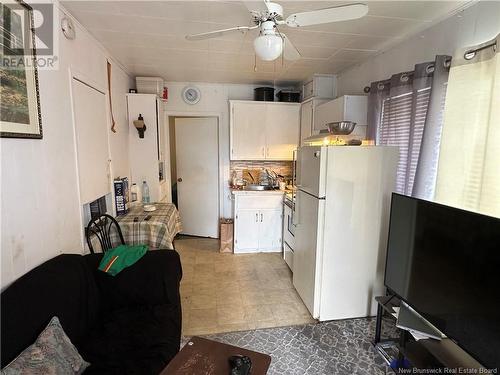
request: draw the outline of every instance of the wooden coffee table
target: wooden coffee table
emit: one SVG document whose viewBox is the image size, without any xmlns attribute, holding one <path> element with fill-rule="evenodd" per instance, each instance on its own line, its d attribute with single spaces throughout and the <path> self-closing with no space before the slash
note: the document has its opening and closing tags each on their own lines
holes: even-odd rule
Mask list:
<svg viewBox="0 0 500 375">
<path fill-rule="evenodd" d="M 228 360 L 231 355 L 243 355 L 247 356 L 251 359 L 252 363 L 251 375 L 266 375 L 271 362 L 271 357 L 268 355 L 229 345 L 198 337 L 193 337 L 173 359 L 161 373 L 161 375 L 229 375 L 231 368 Z"/>
</svg>

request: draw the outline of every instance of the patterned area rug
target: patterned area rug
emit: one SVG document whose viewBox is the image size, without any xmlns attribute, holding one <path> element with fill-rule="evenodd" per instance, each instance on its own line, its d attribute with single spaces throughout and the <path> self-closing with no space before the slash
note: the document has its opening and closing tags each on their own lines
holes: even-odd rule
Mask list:
<svg viewBox="0 0 500 375">
<path fill-rule="evenodd" d="M 370 375 L 387 374 L 392 372 L 375 350 L 371 343 L 375 327 L 375 319 L 350 319 L 346 320 L 304 325 L 207 335 L 206 338 L 264 353 L 271 355 L 272 360 L 268 375 L 352 375 L 357 374 Z M 186 338 L 183 343 L 187 342 Z"/>
</svg>

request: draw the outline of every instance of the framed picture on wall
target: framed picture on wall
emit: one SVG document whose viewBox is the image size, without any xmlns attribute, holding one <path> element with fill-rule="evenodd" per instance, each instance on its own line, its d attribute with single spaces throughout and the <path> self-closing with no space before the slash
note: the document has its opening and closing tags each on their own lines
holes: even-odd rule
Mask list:
<svg viewBox="0 0 500 375">
<path fill-rule="evenodd" d="M 29 138 L 42 138 L 42 131 L 37 69 L 36 62 L 35 38 L 33 16 L 33 9 L 23 2 L 13 1 L 0 3 L 3 28 L 0 35 L 2 58 L 0 62 L 0 137 Z"/>
</svg>

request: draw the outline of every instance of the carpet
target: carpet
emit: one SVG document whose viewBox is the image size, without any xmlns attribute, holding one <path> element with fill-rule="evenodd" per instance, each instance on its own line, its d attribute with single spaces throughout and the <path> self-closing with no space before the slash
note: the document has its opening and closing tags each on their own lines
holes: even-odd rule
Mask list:
<svg viewBox="0 0 500 375">
<path fill-rule="evenodd" d="M 268 375 L 375 375 L 392 373 L 383 360 L 377 353 L 371 343 L 375 328 L 375 319 L 362 318 L 303 325 L 206 335 L 202 337 L 272 355 L 272 360 Z M 183 344 L 188 340 L 184 339 Z"/>
</svg>

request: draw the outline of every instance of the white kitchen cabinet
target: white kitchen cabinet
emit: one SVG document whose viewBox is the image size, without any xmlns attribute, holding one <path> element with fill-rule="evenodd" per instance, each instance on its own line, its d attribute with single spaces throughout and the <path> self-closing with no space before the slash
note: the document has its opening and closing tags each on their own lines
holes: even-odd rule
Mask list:
<svg viewBox="0 0 500 375">
<path fill-rule="evenodd" d="M 266 160 L 291 160 L 293 151 L 297 147 L 299 132 L 299 119 L 300 105 L 287 103 L 274 103 L 266 105 Z"/>
<path fill-rule="evenodd" d="M 266 157 L 265 153 L 266 149 L 266 106 L 259 102 L 244 101 L 231 103 L 231 160 L 264 160 Z"/>
<path fill-rule="evenodd" d="M 301 103 L 300 116 L 300 146 L 304 146 L 304 140 L 313 134 L 314 115 L 317 106 L 328 101 L 328 99 L 323 99 L 311 98 Z"/>
<path fill-rule="evenodd" d="M 299 137 L 300 103 L 263 102 L 251 101 L 230 101 L 230 138 L 231 160 L 293 160 L 293 151 L 297 146 Z"/>
<path fill-rule="evenodd" d="M 264 209 L 260 210 L 260 217 L 259 240 L 259 249 L 262 251 L 273 251 L 273 249 L 280 249 L 282 242 L 282 233 L 281 229 L 282 223 L 282 209 L 281 207 L 278 209 Z"/>
<path fill-rule="evenodd" d="M 320 105 L 315 109 L 314 125 L 313 129 L 317 131 L 324 129 L 326 129 L 326 124 L 331 122 L 348 121 L 352 121 L 356 123 L 358 127 L 367 125 L 367 96 L 359 95 L 345 95 Z"/>
<path fill-rule="evenodd" d="M 129 129 L 129 155 L 131 178 L 131 184 L 135 182 L 140 190 L 144 179 L 147 183 L 149 188 L 151 202 L 171 202 L 170 159 L 167 157 L 169 148 L 169 135 L 164 127 L 162 103 L 156 94 L 127 94 Z M 139 138 L 138 132 L 133 123 L 141 113 L 147 128 L 144 134 L 144 138 Z M 160 170 L 162 174 L 160 177 Z"/>
<path fill-rule="evenodd" d="M 259 237 L 258 235 L 260 223 L 259 218 L 259 210 L 251 209 L 240 209 L 236 215 L 237 219 L 235 221 L 235 233 L 238 233 L 238 236 L 235 240 L 235 244 L 239 251 L 237 251 L 235 246 L 235 252 L 241 252 L 253 251 L 259 248 Z"/>
<path fill-rule="evenodd" d="M 306 81 L 303 85 L 302 96 L 304 101 L 307 99 L 314 97 L 321 98 L 334 98 L 336 95 L 336 76 L 332 74 L 314 74 L 310 80 Z"/>
<path fill-rule="evenodd" d="M 238 191 L 233 193 L 234 197 L 234 218 L 235 222 L 234 241 L 234 253 L 271 252 L 281 252 L 282 248 L 282 203 L 283 195 L 276 192 L 244 192 Z"/>
</svg>

